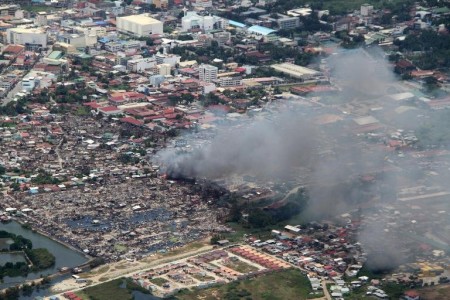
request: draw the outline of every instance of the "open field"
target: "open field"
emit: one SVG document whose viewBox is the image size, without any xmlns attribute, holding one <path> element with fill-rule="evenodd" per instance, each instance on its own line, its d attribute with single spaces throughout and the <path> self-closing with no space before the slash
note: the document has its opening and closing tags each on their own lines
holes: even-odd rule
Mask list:
<svg viewBox="0 0 450 300">
<path fill-rule="evenodd" d="M 307 299 L 308 295 L 311 291 L 310 285 L 308 279 L 298 269 L 291 269 L 273 273 L 250 279 L 239 281 L 202 290 L 184 291 L 176 295 L 176 298 L 182 300 L 191 300 L 198 299 L 209 300 L 224 299 L 228 300 L 235 299 L 252 299 L 256 300 L 260 299 L 275 300 L 296 300 Z"/>
<path fill-rule="evenodd" d="M 238 272 L 243 274 L 252 272 L 257 271 L 258 271 L 258 268 L 254 266 L 248 264 L 240 260 L 236 261 L 231 261 L 231 260 L 223 265 Z"/>
<path fill-rule="evenodd" d="M 102 284 L 87 288 L 83 290 L 75 293 L 83 299 L 111 300 L 130 300 L 134 299 L 132 292 L 135 291 L 139 291 L 144 292 L 144 290 L 135 284 L 131 280 L 127 280 L 122 278 L 107 282 Z"/>
<path fill-rule="evenodd" d="M 435 300 L 446 299 L 450 294 L 450 284 L 444 284 L 446 285 L 442 285 L 420 289 L 417 290 L 420 296 L 420 299 L 429 300 Z"/>
</svg>

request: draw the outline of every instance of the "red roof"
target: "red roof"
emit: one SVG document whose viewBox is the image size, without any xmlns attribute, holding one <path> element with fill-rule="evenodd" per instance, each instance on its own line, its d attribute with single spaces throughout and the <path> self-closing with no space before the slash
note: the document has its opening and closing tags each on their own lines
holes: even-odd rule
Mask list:
<svg viewBox="0 0 450 300">
<path fill-rule="evenodd" d="M 140 126 L 144 125 L 144 122 L 141 121 L 131 117 L 125 117 L 120 119 L 121 122 L 128 123 L 136 126 Z"/>
<path fill-rule="evenodd" d="M 120 111 L 118 110 L 121 110 L 115 106 L 106 106 L 108 107 L 103 107 L 97 108 L 100 110 L 104 112 Z"/>
<path fill-rule="evenodd" d="M 102 106 L 100 105 L 96 102 L 88 102 L 83 104 L 84 106 L 88 106 L 94 109 L 100 108 Z"/>
<path fill-rule="evenodd" d="M 417 291 L 413 290 L 408 290 L 410 291 L 406 291 L 404 294 L 409 297 L 412 298 L 414 298 L 419 297 L 419 293 Z"/>
</svg>

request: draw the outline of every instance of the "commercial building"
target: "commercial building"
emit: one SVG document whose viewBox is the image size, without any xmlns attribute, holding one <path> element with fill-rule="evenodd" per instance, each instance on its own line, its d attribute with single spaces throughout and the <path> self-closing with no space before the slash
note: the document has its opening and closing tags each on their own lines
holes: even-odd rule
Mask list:
<svg viewBox="0 0 450 300">
<path fill-rule="evenodd" d="M 217 79 L 218 69 L 217 67 L 211 65 L 205 64 L 203 64 L 199 66 L 199 77 L 200 81 L 211 82 Z"/>
<path fill-rule="evenodd" d="M 146 14 L 142 14 L 138 15 L 134 15 L 123 17 L 117 17 L 117 30 L 120 32 L 132 35 L 139 37 L 143 37 L 148 36 L 152 34 L 163 34 L 163 23 L 160 21 L 150 17 Z"/>
<path fill-rule="evenodd" d="M 277 31 L 266 27 L 255 25 L 250 27 L 249 27 L 247 31 L 248 31 L 249 35 L 256 39 L 261 39 L 261 38 L 266 42 L 272 42 L 277 40 L 278 38 L 275 33 Z"/>
<path fill-rule="evenodd" d="M 226 28 L 227 24 L 226 20 L 216 16 L 201 16 L 194 12 L 187 12 L 185 16 L 182 19 L 182 31 L 186 32 L 187 31 L 210 31 L 216 29 L 221 29 Z"/>
<path fill-rule="evenodd" d="M 39 48 L 43 48 L 47 47 L 48 36 L 43 30 L 34 28 L 11 28 L 7 30 L 7 44 L 15 44 L 24 45 L 27 50 L 36 50 Z"/>
<path fill-rule="evenodd" d="M 171 65 L 169 64 L 163 63 L 165 64 L 161 64 L 157 66 L 159 71 L 159 75 L 161 75 L 166 76 L 171 75 Z"/>
<path fill-rule="evenodd" d="M 156 65 L 156 60 L 152 57 L 148 57 L 150 58 L 140 58 L 132 59 L 127 61 L 127 69 L 132 72 L 142 72 L 149 69 L 154 68 Z"/>
<path fill-rule="evenodd" d="M 223 87 L 236 86 L 240 86 L 242 83 L 242 78 L 241 76 L 237 76 L 231 77 L 232 76 L 228 77 L 224 77 L 220 78 L 220 86 Z"/>
<path fill-rule="evenodd" d="M 268 15 L 263 15 L 258 18 L 264 21 L 272 23 L 276 23 L 279 29 L 292 29 L 296 28 L 300 26 L 300 20 L 298 16 L 289 16 L 281 14 L 276 14 L 276 17 L 272 14 L 266 14 Z"/>
<path fill-rule="evenodd" d="M 311 69 L 290 63 L 282 63 L 280 64 L 275 64 L 271 66 L 271 67 L 277 71 L 281 72 L 292 77 L 304 80 L 319 80 L 317 81 L 325 80 L 325 78 L 321 72 Z"/>
<path fill-rule="evenodd" d="M 373 6 L 369 4 L 363 4 L 362 6 L 361 4 L 360 12 L 362 16 L 369 16 L 371 14 L 373 10 Z"/>
</svg>

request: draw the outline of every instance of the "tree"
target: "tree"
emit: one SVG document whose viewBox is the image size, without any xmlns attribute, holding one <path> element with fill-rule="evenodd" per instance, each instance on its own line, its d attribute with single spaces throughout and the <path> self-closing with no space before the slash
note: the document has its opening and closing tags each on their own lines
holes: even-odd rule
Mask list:
<svg viewBox="0 0 450 300">
<path fill-rule="evenodd" d="M 261 209 L 257 208 L 250 211 L 248 218 L 248 223 L 253 227 L 258 228 L 262 228 L 267 226 L 273 223 L 273 219 L 272 219 L 271 215 Z"/>
<path fill-rule="evenodd" d="M 210 244 L 213 245 L 217 244 L 217 242 L 223 239 L 223 236 L 215 234 L 215 235 L 212 236 L 210 240 Z"/>
</svg>

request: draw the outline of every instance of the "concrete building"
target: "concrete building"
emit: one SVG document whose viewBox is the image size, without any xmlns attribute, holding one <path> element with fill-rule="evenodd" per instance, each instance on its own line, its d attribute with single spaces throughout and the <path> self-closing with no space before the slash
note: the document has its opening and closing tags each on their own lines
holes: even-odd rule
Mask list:
<svg viewBox="0 0 450 300">
<path fill-rule="evenodd" d="M 48 24 L 47 13 L 45 12 L 37 12 L 36 15 L 35 20 L 35 24 L 38 26 L 47 26 Z"/>
<path fill-rule="evenodd" d="M 146 14 L 142 14 L 138 15 L 134 15 L 123 17 L 117 17 L 117 30 L 120 32 L 132 35 L 139 37 L 146 37 L 152 34 L 163 34 L 163 23 L 160 21 L 150 17 Z"/>
<path fill-rule="evenodd" d="M 366 4 L 361 5 L 360 12 L 362 16 L 368 16 L 372 13 L 373 9 L 373 6 L 369 4 L 366 3 Z"/>
<path fill-rule="evenodd" d="M 15 16 L 16 11 L 19 10 L 20 7 L 18 5 L 12 4 L 10 5 L 1 5 L 0 8 L 0 16 L 5 16 L 9 15 L 11 16 Z"/>
<path fill-rule="evenodd" d="M 47 33 L 41 29 L 31 28 L 11 28 L 7 30 L 7 43 L 11 44 L 15 44 L 24 45 L 27 50 L 35 50 L 39 48 L 43 48 L 47 47 L 47 43 L 48 39 Z"/>
<path fill-rule="evenodd" d="M 242 83 L 242 77 L 238 76 L 231 77 L 231 76 L 229 77 L 224 77 L 220 78 L 220 86 L 223 87 L 236 86 L 240 86 Z"/>
<path fill-rule="evenodd" d="M 180 61 L 181 60 L 181 56 L 172 54 L 156 54 L 156 60 L 158 64 L 168 64 L 172 66 L 170 67 L 175 67 Z"/>
<path fill-rule="evenodd" d="M 151 1 L 154 2 L 151 4 L 154 4 L 156 8 L 167 9 L 168 7 L 168 0 L 155 0 Z"/>
<path fill-rule="evenodd" d="M 259 17 L 262 20 L 266 22 L 275 22 L 277 25 L 279 29 L 292 29 L 296 28 L 300 26 L 300 20 L 298 16 L 289 16 L 281 14 L 276 14 L 276 17 L 273 17 L 272 13 L 267 15 L 263 15 Z"/>
<path fill-rule="evenodd" d="M 229 32 L 218 32 L 213 34 L 214 40 L 218 42 L 219 46 L 221 47 L 229 41 L 230 41 L 231 37 L 231 33 Z"/>
<path fill-rule="evenodd" d="M 187 12 L 185 16 L 182 19 L 182 31 L 186 32 L 187 31 L 210 31 L 216 29 L 222 29 L 226 27 L 227 23 L 225 19 L 215 16 L 201 16 L 194 12 Z"/>
<path fill-rule="evenodd" d="M 159 87 L 165 80 L 165 76 L 161 75 L 153 75 L 149 77 L 150 83 L 153 87 Z"/>
<path fill-rule="evenodd" d="M 127 65 L 127 69 L 132 72 L 142 72 L 146 70 L 154 68 L 156 65 L 156 61 L 154 58 L 150 57 L 148 58 L 140 58 L 128 60 Z"/>
<path fill-rule="evenodd" d="M 203 64 L 199 66 L 199 77 L 200 81 L 211 82 L 217 79 L 218 69 L 217 67 L 211 65 L 205 64 Z"/>
<path fill-rule="evenodd" d="M 169 64 L 161 64 L 157 66 L 159 71 L 159 75 L 167 76 L 171 75 L 171 65 Z"/>
<path fill-rule="evenodd" d="M 272 42 L 276 41 L 279 37 L 275 34 L 276 32 L 277 31 L 266 27 L 255 25 L 248 28 L 248 34 L 255 39 L 262 39 L 266 42 Z"/>
<path fill-rule="evenodd" d="M 281 72 L 295 78 L 301 79 L 307 81 L 311 80 L 320 81 L 326 81 L 326 79 L 321 72 L 311 69 L 290 63 L 283 63 L 279 64 L 275 64 L 270 67 L 274 68 L 277 71 Z"/>
<path fill-rule="evenodd" d="M 88 46 L 93 46 L 97 43 L 97 38 L 94 36 L 90 36 L 83 34 L 63 34 L 57 36 L 57 41 L 60 42 L 72 45 L 76 48 L 82 48 Z"/>
</svg>

